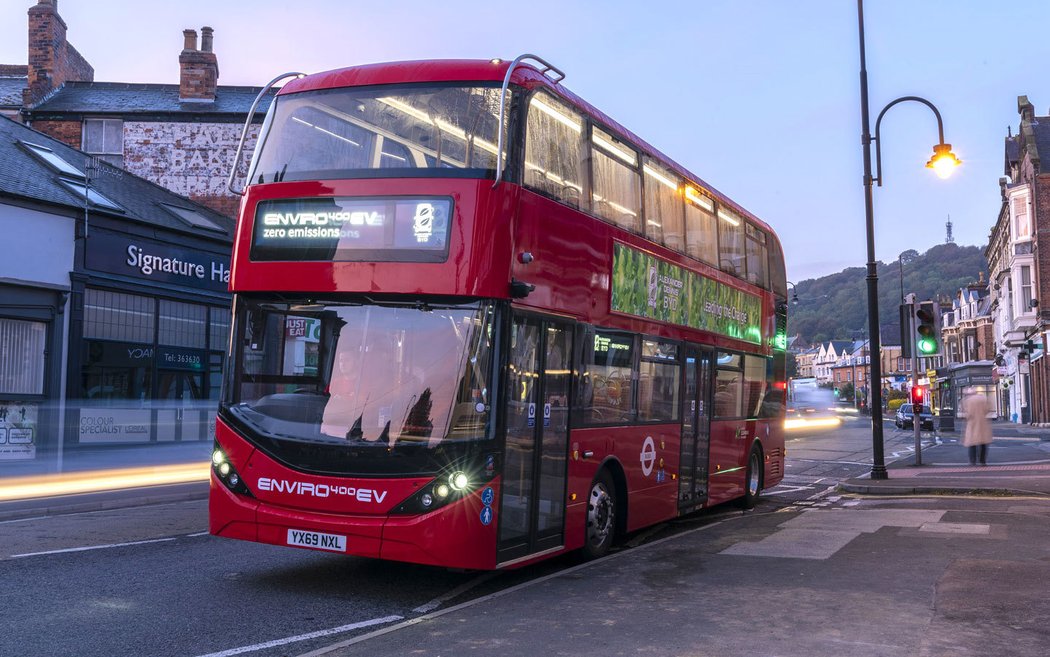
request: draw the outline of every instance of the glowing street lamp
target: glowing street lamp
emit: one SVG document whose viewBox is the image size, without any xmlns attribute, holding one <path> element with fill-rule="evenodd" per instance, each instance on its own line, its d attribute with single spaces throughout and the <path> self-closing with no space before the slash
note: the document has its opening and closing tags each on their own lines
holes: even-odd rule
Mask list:
<svg viewBox="0 0 1050 657">
<path fill-rule="evenodd" d="M 901 97 L 889 103 L 879 114 L 876 122 L 874 139 L 870 132 L 863 8 L 863 0 L 857 0 L 860 54 L 860 84 L 864 177 L 865 215 L 867 251 L 867 301 L 868 307 L 872 424 L 873 463 L 870 475 L 871 479 L 888 479 L 885 463 L 883 437 L 882 398 L 881 343 L 879 331 L 878 285 L 874 240 L 873 182 L 882 187 L 880 126 L 882 118 L 889 109 L 899 103 L 907 101 L 920 102 L 930 108 L 935 115 L 938 123 L 939 141 L 927 166 L 934 169 L 939 176 L 945 179 L 960 162 L 944 139 L 941 116 L 936 107 L 928 100 L 915 96 Z M 872 177 L 871 154 L 871 142 L 875 143 L 877 173 Z"/>
<path fill-rule="evenodd" d="M 934 154 L 926 164 L 926 167 L 933 169 L 937 176 L 942 179 L 947 179 L 951 175 L 955 168 L 962 163 L 951 150 L 951 144 L 940 143 L 934 146 Z"/>
</svg>

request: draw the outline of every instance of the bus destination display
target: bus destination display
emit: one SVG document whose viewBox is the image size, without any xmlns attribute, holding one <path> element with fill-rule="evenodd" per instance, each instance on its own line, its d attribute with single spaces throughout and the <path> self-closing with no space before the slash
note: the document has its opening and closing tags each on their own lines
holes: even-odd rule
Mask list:
<svg viewBox="0 0 1050 657">
<path fill-rule="evenodd" d="M 364 197 L 331 197 L 261 201 L 256 212 L 251 254 L 253 260 L 442 262 L 447 258 L 452 200 L 447 198 Z"/>
</svg>

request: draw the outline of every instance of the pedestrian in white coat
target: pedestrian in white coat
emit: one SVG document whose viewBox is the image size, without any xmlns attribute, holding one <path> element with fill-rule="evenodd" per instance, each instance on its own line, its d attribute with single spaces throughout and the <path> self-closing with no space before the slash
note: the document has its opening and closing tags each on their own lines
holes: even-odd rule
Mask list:
<svg viewBox="0 0 1050 657">
<path fill-rule="evenodd" d="M 963 402 L 963 408 L 967 421 L 963 438 L 963 444 L 968 447 L 969 462 L 973 466 L 979 461 L 981 465 L 986 465 L 988 446 L 992 441 L 992 435 L 991 426 L 987 416 L 989 409 L 989 404 L 985 395 L 971 388 Z"/>
</svg>

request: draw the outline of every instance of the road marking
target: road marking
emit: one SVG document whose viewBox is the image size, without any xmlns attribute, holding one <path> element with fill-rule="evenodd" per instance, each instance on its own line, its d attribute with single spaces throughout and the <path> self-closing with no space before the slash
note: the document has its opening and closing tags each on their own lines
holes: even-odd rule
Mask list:
<svg viewBox="0 0 1050 657">
<path fill-rule="evenodd" d="M 317 638 L 387 623 L 403 620 L 402 616 L 393 615 L 341 626 L 280 639 L 273 640 L 268 642 L 235 648 L 200 656 L 201 657 L 226 657 L 270 648 L 311 639 Z"/>
<path fill-rule="evenodd" d="M 763 491 L 762 495 L 765 496 L 782 495 L 804 491 L 813 490 L 813 486 L 786 486 L 782 484 L 771 490 Z"/>
<path fill-rule="evenodd" d="M 174 538 L 162 538 L 139 541 L 82 547 L 64 549 L 12 555 L 8 558 L 19 558 L 57 554 L 87 551 L 139 545 L 146 544 L 172 541 L 177 540 Z"/>
<path fill-rule="evenodd" d="M 438 608 L 441 604 L 462 594 L 501 573 L 501 571 L 494 571 L 480 576 L 426 603 L 412 610 L 415 613 L 428 613 Z"/>
</svg>

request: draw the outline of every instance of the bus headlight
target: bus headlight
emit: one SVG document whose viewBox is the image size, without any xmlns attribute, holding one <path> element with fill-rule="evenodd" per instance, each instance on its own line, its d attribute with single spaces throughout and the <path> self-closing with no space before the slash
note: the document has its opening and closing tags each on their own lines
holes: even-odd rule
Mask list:
<svg viewBox="0 0 1050 657">
<path fill-rule="evenodd" d="M 454 490 L 459 491 L 464 491 L 469 486 L 470 482 L 468 475 L 460 470 L 451 474 L 449 478 L 449 483 Z"/>
<path fill-rule="evenodd" d="M 230 462 L 222 449 L 216 443 L 211 457 L 212 465 L 212 469 L 216 476 L 228 489 L 237 494 L 254 497 L 252 493 L 244 483 L 234 467 Z"/>
</svg>

